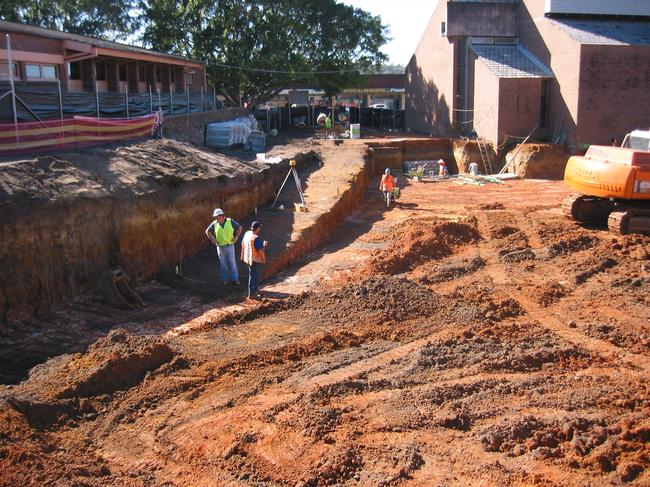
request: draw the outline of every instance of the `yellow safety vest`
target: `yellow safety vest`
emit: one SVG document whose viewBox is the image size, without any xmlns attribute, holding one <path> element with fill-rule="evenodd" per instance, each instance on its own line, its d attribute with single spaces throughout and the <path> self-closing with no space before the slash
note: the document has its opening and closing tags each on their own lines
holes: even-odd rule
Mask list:
<svg viewBox="0 0 650 487">
<path fill-rule="evenodd" d="M 215 220 L 213 223 L 213 229 L 218 246 L 225 246 L 230 245 L 234 243 L 234 235 L 235 231 L 230 218 L 226 218 L 223 227 Z"/>
</svg>

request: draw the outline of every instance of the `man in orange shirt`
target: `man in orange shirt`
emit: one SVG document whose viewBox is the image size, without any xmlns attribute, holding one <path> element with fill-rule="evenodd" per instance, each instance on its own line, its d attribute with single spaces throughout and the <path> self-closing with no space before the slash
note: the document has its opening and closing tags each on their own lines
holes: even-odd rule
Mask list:
<svg viewBox="0 0 650 487">
<path fill-rule="evenodd" d="M 379 190 L 383 192 L 386 203 L 386 207 L 389 208 L 393 191 L 395 187 L 395 178 L 391 174 L 391 170 L 387 167 L 384 174 L 381 179 Z"/>
</svg>

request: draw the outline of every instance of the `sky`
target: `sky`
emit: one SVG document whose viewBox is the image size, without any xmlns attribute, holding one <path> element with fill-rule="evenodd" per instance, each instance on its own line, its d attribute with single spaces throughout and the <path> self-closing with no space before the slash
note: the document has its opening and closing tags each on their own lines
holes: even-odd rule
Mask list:
<svg viewBox="0 0 650 487">
<path fill-rule="evenodd" d="M 341 2 L 367 11 L 374 15 L 380 16 L 384 24 L 389 26 L 391 41 L 381 49 L 389 56 L 389 64 L 398 64 L 406 66 L 411 58 L 437 3 L 437 0 L 344 0 Z"/>
</svg>

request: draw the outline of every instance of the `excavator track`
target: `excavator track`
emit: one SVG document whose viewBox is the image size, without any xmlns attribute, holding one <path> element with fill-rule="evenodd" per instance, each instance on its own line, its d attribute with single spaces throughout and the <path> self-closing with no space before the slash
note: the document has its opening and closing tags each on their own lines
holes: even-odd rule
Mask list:
<svg viewBox="0 0 650 487">
<path fill-rule="evenodd" d="M 639 234 L 650 235 L 650 210 L 636 209 L 621 209 L 621 211 L 615 211 L 610 214 L 608 220 L 608 227 L 611 232 L 618 235 Z"/>
<path fill-rule="evenodd" d="M 609 214 L 614 208 L 613 203 L 609 200 L 601 198 L 596 198 L 583 195 L 577 193 L 573 193 L 565 198 L 562 205 L 562 212 L 568 217 L 580 222 L 605 222 Z"/>
</svg>

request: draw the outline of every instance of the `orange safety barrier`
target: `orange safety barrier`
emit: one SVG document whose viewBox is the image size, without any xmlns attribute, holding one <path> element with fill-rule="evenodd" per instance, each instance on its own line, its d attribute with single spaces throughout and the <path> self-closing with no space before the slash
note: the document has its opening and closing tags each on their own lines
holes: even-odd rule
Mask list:
<svg viewBox="0 0 650 487">
<path fill-rule="evenodd" d="M 153 135 L 155 129 L 161 121 L 159 113 L 127 119 L 105 119 L 77 116 L 69 119 L 38 122 L 22 122 L 17 124 L 17 129 L 13 123 L 7 124 L 0 124 L 0 156 L 25 153 L 32 153 L 53 150 L 75 149 L 109 142 Z"/>
</svg>

